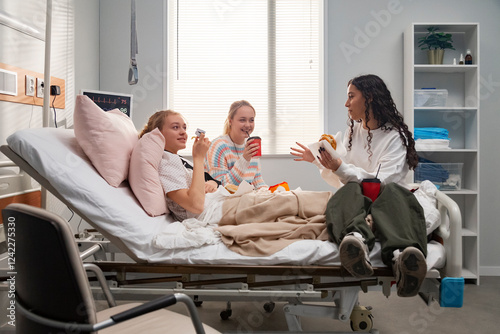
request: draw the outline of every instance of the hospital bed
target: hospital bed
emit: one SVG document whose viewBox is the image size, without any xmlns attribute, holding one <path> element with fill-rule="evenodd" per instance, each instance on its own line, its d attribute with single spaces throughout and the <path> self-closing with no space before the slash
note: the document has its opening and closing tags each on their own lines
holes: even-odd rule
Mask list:
<svg viewBox="0 0 500 334">
<path fill-rule="evenodd" d="M 232 252 L 222 242 L 196 248 L 167 250 L 155 248 L 151 241 L 156 234 L 169 228 L 174 223 L 170 215 L 151 217 L 145 213 L 126 182 L 115 188 L 109 185 L 97 172 L 77 142 L 72 129 L 39 128 L 18 131 L 7 139 L 8 145 L 1 146 L 0 151 L 93 227 L 74 236 L 85 262 L 93 262 L 105 272 L 109 286 L 117 299 L 147 299 L 167 293 L 181 292 L 191 296 L 198 305 L 205 301 L 226 301 L 228 307 L 221 312 L 222 319 L 231 316 L 230 302 L 235 301 L 263 301 L 264 312 L 271 312 L 276 302 L 285 302 L 284 310 L 289 331 L 301 331 L 301 316 L 328 317 L 350 323 L 353 330 L 364 330 L 374 333 L 371 311 L 358 304 L 358 292 L 378 291 L 389 297 L 395 280 L 391 269 L 383 265 L 380 255 L 380 246 L 377 242 L 369 257 L 375 270 L 373 277 L 362 279 L 353 278 L 340 265 L 337 245 L 328 241 L 306 240 L 295 242 L 273 255 L 262 257 L 249 257 Z M 461 215 L 456 203 L 439 190 L 435 195 L 442 222 L 434 234 L 444 242 L 431 241 L 428 245 L 428 273 L 419 293 L 426 303 L 443 301 L 440 287 L 445 277 L 460 277 L 462 259 L 461 242 Z"/>
</svg>

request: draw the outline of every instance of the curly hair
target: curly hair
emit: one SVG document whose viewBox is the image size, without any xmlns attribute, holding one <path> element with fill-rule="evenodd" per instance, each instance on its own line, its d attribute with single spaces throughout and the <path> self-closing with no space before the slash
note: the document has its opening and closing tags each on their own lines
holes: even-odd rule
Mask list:
<svg viewBox="0 0 500 334">
<path fill-rule="evenodd" d="M 161 131 L 163 127 L 164 123 L 166 117 L 170 115 L 181 115 L 181 114 L 172 110 L 162 110 L 155 113 L 149 118 L 147 123 L 142 130 L 139 135 L 139 139 L 140 138 L 145 134 L 157 128 Z"/>
<path fill-rule="evenodd" d="M 415 142 L 412 134 L 404 122 L 403 117 L 397 109 L 390 92 L 382 79 L 376 75 L 371 74 L 355 77 L 349 81 L 347 86 L 354 85 L 362 94 L 365 99 L 365 120 L 366 125 L 370 119 L 369 113 L 370 107 L 373 113 L 373 117 L 377 122 L 377 127 L 387 132 L 396 129 L 400 136 L 402 142 L 406 149 L 406 160 L 411 170 L 415 169 L 418 163 L 418 156 L 415 147 Z M 352 146 L 352 139 L 354 124 L 354 120 L 349 119 L 348 123 L 349 127 L 349 138 L 348 151 Z M 372 136 L 371 129 L 368 129 L 368 150 L 370 159 L 372 155 L 371 146 Z"/>
</svg>

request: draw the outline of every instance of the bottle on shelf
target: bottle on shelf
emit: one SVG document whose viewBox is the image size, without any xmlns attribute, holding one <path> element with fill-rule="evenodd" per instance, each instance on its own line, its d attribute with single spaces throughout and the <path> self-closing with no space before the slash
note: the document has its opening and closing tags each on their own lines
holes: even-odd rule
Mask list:
<svg viewBox="0 0 500 334">
<path fill-rule="evenodd" d="M 459 65 L 463 65 L 464 63 L 464 59 L 463 54 L 460 54 L 460 56 Z"/>
<path fill-rule="evenodd" d="M 465 63 L 467 65 L 471 65 L 472 63 L 472 58 L 470 49 L 468 49 L 466 50 Z"/>
</svg>

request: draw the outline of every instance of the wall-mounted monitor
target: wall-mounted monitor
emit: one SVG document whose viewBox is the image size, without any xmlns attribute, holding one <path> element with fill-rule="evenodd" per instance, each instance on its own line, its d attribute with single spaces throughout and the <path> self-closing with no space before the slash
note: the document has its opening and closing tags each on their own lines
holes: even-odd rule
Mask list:
<svg viewBox="0 0 500 334">
<path fill-rule="evenodd" d="M 133 96 L 131 94 L 127 94 L 110 92 L 102 91 L 81 89 L 80 94 L 88 96 L 93 102 L 106 112 L 113 109 L 118 109 L 124 113 L 131 118 L 132 112 L 132 100 Z"/>
</svg>

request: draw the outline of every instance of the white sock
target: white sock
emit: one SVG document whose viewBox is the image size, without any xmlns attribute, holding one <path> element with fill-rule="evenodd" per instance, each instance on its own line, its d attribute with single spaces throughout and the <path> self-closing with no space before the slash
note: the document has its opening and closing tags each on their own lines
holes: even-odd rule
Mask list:
<svg viewBox="0 0 500 334">
<path fill-rule="evenodd" d="M 398 249 L 397 249 L 393 251 L 393 257 L 392 261 L 395 262 L 402 252 Z"/>
<path fill-rule="evenodd" d="M 364 243 L 365 241 L 364 237 L 358 232 L 351 232 L 346 235 L 346 236 L 350 235 L 355 237 L 359 239 Z"/>
</svg>

